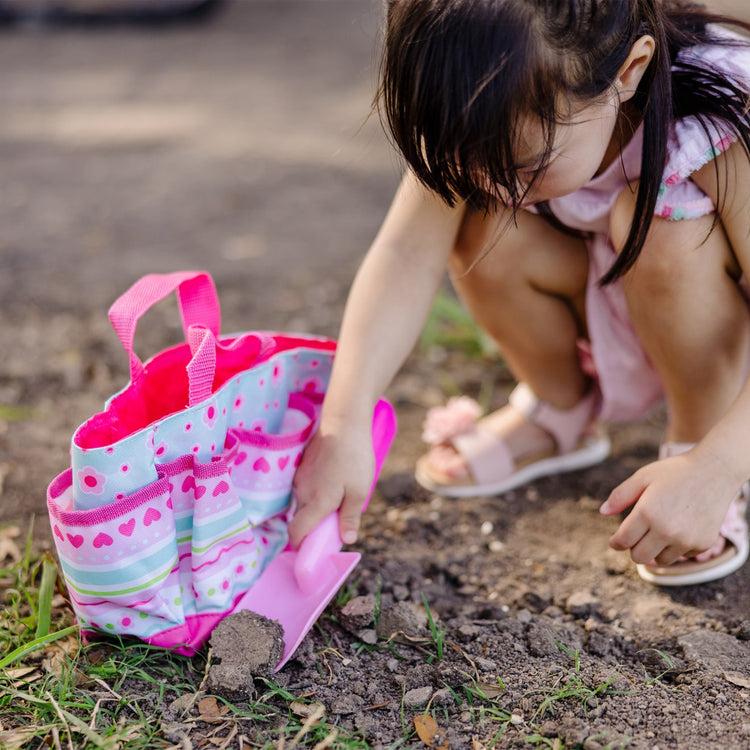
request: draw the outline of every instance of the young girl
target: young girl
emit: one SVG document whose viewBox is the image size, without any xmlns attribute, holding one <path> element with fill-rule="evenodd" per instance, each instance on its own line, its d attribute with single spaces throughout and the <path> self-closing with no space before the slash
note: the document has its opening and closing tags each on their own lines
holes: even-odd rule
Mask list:
<svg viewBox="0 0 750 750">
<path fill-rule="evenodd" d="M 538 476 L 588 466 L 603 460 L 610 450 L 600 422 L 638 418 L 666 397 L 668 424 L 659 460 L 640 469 L 613 491 L 600 510 L 610 516 L 632 508 L 609 542 L 616 550 L 628 550 L 643 579 L 667 585 L 706 582 L 726 575 L 742 566 L 749 552 L 745 516 L 750 470 L 750 315 L 745 281 L 750 273 L 750 51 L 744 38 L 726 29 L 728 21 L 692 5 L 646 0 L 389 0 L 380 100 L 391 135 L 409 168 L 351 290 L 319 430 L 296 474 L 297 512 L 289 531 L 295 545 L 326 515 L 339 507 L 342 540 L 356 540 L 361 506 L 373 473 L 369 432 L 373 404 L 412 348 L 446 269 L 468 309 L 494 339 L 519 382 L 507 406 L 475 423 L 464 399 L 428 415 L 425 436 L 436 444 L 418 464 L 416 477 L 427 488 L 451 496 L 498 494 Z"/>
</svg>

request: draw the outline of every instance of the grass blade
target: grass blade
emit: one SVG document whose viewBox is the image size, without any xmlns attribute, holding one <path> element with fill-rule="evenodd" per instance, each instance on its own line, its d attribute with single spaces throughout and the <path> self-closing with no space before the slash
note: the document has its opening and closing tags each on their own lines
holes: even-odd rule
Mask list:
<svg viewBox="0 0 750 750">
<path fill-rule="evenodd" d="M 19 660 L 36 650 L 63 637 L 69 635 L 78 631 L 79 625 L 73 625 L 56 632 L 33 640 L 15 649 L 0 660 L 0 670 Z"/>
<path fill-rule="evenodd" d="M 58 569 L 55 561 L 49 554 L 45 554 L 42 564 L 42 573 L 38 596 L 37 627 L 35 635 L 36 639 L 44 638 L 49 634 L 51 621 L 52 600 L 54 593 L 58 573 Z"/>
</svg>

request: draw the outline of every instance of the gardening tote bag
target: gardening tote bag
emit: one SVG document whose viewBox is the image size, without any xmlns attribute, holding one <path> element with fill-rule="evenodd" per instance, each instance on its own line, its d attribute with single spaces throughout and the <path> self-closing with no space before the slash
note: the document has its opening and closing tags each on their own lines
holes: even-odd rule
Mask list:
<svg viewBox="0 0 750 750">
<path fill-rule="evenodd" d="M 220 338 L 220 310 L 211 276 L 200 271 L 149 275 L 137 281 L 112 307 L 108 315 L 130 361 L 130 383 L 78 429 L 72 438 L 71 467 L 52 482 L 48 490 L 48 508 L 53 535 L 71 601 L 83 631 L 99 631 L 128 635 L 190 655 L 204 643 L 214 626 L 231 611 L 276 554 L 286 546 L 293 474 L 313 430 L 330 374 L 335 342 L 321 338 L 252 332 Z M 186 342 L 159 353 L 144 364 L 132 350 L 137 321 L 153 305 L 176 290 Z"/>
</svg>

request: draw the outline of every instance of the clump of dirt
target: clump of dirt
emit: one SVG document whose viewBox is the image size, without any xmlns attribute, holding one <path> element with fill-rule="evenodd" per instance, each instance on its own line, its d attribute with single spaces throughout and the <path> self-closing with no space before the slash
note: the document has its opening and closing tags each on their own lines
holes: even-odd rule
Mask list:
<svg viewBox="0 0 750 750">
<path fill-rule="evenodd" d="M 284 629 L 278 622 L 251 611 L 243 610 L 226 616 L 213 631 L 210 639 L 211 659 L 206 685 L 208 690 L 229 699 L 241 700 L 250 698 L 255 694 L 254 678 L 271 677 L 284 651 Z"/>
</svg>

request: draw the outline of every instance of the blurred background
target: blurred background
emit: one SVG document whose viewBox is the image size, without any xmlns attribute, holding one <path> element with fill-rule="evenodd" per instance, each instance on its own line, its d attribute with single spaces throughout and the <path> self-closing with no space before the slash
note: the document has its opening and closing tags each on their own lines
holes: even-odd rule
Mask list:
<svg viewBox="0 0 750 750">
<path fill-rule="evenodd" d="M 370 107 L 376 86 L 381 0 L 0 0 L 0 407 L 0 524 L 14 524 L 23 536 L 33 513 L 39 538 L 48 535 L 44 489 L 53 476 L 67 467 L 71 432 L 127 381 L 127 363 L 105 315 L 111 302 L 142 274 L 192 268 L 207 268 L 217 281 L 223 309 L 223 330 L 286 329 L 335 336 L 349 283 L 384 214 L 399 177 L 399 166 Z M 140 327 L 135 347 L 144 358 L 181 339 L 179 319 L 173 303 L 159 306 Z"/>
</svg>

